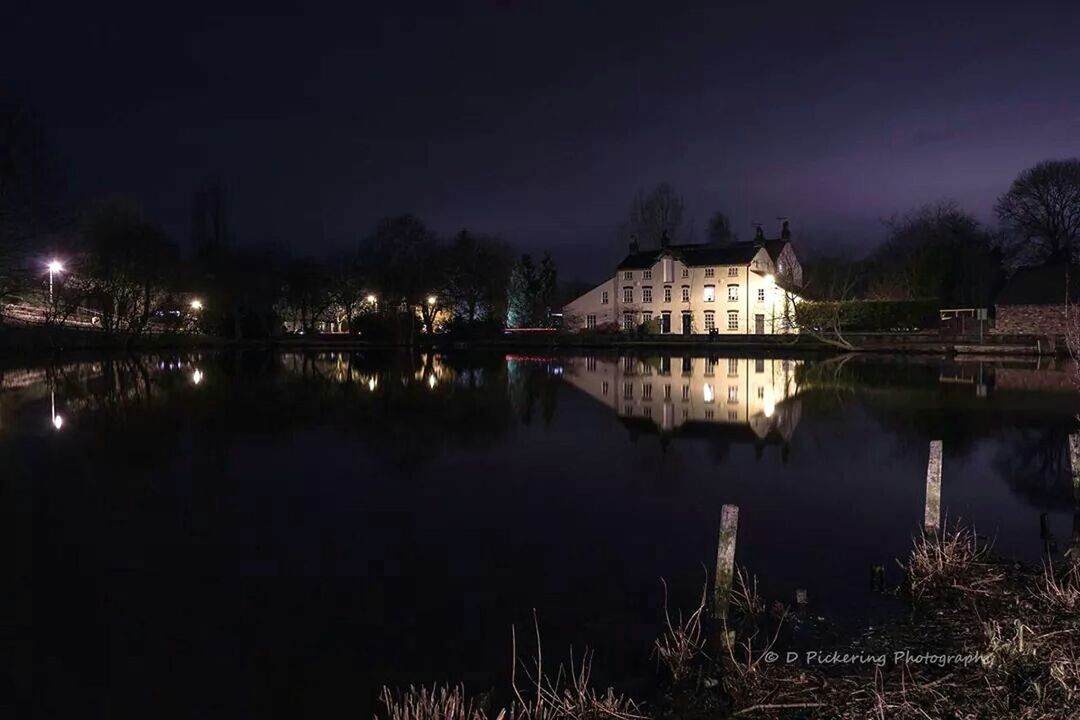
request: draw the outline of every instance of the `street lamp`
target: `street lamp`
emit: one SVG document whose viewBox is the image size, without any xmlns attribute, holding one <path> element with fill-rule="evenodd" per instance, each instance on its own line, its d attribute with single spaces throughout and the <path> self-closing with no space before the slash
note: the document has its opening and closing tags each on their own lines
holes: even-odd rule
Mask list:
<svg viewBox="0 0 1080 720">
<path fill-rule="evenodd" d="M 194 299 L 190 302 L 190 306 L 193 311 L 199 311 L 204 308 L 202 302 L 198 299 Z"/>
<path fill-rule="evenodd" d="M 54 301 L 53 299 L 54 295 L 53 291 L 54 275 L 64 272 L 64 266 L 58 259 L 52 259 L 47 263 L 47 268 L 49 275 L 49 301 L 51 306 Z"/>
<path fill-rule="evenodd" d="M 369 294 L 366 296 L 366 300 L 368 303 L 375 304 L 377 300 L 376 296 L 373 294 Z"/>
<path fill-rule="evenodd" d="M 427 298 L 427 303 L 432 306 L 436 305 L 437 298 L 433 295 L 432 295 Z"/>
</svg>

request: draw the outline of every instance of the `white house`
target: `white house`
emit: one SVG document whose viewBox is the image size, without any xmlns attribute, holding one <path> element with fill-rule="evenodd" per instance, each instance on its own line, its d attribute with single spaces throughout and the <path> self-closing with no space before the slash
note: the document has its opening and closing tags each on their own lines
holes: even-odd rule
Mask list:
<svg viewBox="0 0 1080 720">
<path fill-rule="evenodd" d="M 657 249 L 639 250 L 633 241 L 629 253 L 617 266 L 615 275 L 565 306 L 563 310 L 564 327 L 571 330 L 584 330 L 613 323 L 625 330 L 631 330 L 646 322 L 658 333 L 698 334 L 715 332 L 721 334 L 769 334 L 795 332 L 791 317 L 797 292 L 802 287 L 802 269 L 792 247 L 786 221 L 780 238 L 768 240 L 760 233 L 755 240 L 721 245 L 662 245 Z"/>
</svg>

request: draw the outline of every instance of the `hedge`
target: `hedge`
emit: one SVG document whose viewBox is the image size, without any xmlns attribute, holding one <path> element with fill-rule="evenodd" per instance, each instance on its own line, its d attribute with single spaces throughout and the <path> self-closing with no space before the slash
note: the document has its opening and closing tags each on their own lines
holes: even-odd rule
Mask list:
<svg viewBox="0 0 1080 720">
<path fill-rule="evenodd" d="M 903 331 L 936 328 L 939 323 L 939 304 L 936 298 L 898 301 L 873 300 L 831 301 L 802 301 L 796 304 L 795 315 L 797 326 L 809 330 L 830 329 L 838 316 L 842 330 L 867 332 L 880 331 Z"/>
</svg>

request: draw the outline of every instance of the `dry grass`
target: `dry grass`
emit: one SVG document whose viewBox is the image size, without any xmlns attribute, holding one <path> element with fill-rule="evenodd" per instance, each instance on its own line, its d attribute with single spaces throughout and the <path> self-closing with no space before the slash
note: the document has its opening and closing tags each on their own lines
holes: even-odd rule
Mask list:
<svg viewBox="0 0 1080 720">
<path fill-rule="evenodd" d="M 411 685 L 407 691 L 394 691 L 384 687 L 380 700 L 386 711 L 386 720 L 485 720 L 486 714 L 482 705 L 466 698 L 463 686 L 458 685 L 452 688 L 445 686 L 436 686 L 429 690 L 425 687 L 416 688 Z"/>
<path fill-rule="evenodd" d="M 661 579 L 664 589 L 664 604 L 665 626 L 654 645 L 654 651 L 658 659 L 668 670 L 672 683 L 677 685 L 685 681 L 689 676 L 694 664 L 702 653 L 705 645 L 705 639 L 702 628 L 702 620 L 705 612 L 708 586 L 707 582 L 703 585 L 701 597 L 697 608 L 684 620 L 682 612 L 678 612 L 676 622 L 673 623 L 668 605 L 668 595 L 666 581 Z"/>
<path fill-rule="evenodd" d="M 1055 572 L 1052 562 L 1048 559 L 1044 561 L 1042 576 L 1036 584 L 1035 595 L 1050 608 L 1067 612 L 1075 612 L 1080 613 L 1080 558 L 1071 558 L 1061 572 Z"/>
<path fill-rule="evenodd" d="M 906 569 L 912 596 L 917 600 L 930 596 L 936 596 L 958 590 L 986 596 L 992 592 L 991 586 L 1002 580 L 1002 574 L 988 564 L 990 546 L 979 538 L 974 528 L 955 523 L 950 531 L 947 524 L 941 533 L 924 533 L 915 540 L 912 552 L 907 562 L 900 565 Z"/>
</svg>

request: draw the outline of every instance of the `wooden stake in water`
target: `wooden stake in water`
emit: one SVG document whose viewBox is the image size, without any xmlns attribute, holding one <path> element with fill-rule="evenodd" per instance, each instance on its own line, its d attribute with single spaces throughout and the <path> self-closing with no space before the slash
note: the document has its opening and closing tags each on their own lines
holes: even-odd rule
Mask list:
<svg viewBox="0 0 1080 720">
<path fill-rule="evenodd" d="M 1071 466 L 1074 497 L 1077 503 L 1080 503 L 1080 433 L 1069 435 L 1069 454 Z"/>
<path fill-rule="evenodd" d="M 930 443 L 929 450 L 929 457 L 927 473 L 924 526 L 927 533 L 937 533 L 940 527 L 941 483 L 942 461 L 942 443 L 939 439 Z"/>
<path fill-rule="evenodd" d="M 719 619 L 726 618 L 729 602 L 734 570 L 734 560 L 739 510 L 738 506 L 726 504 L 722 507 L 716 566 L 714 592 L 714 618 Z"/>
</svg>

